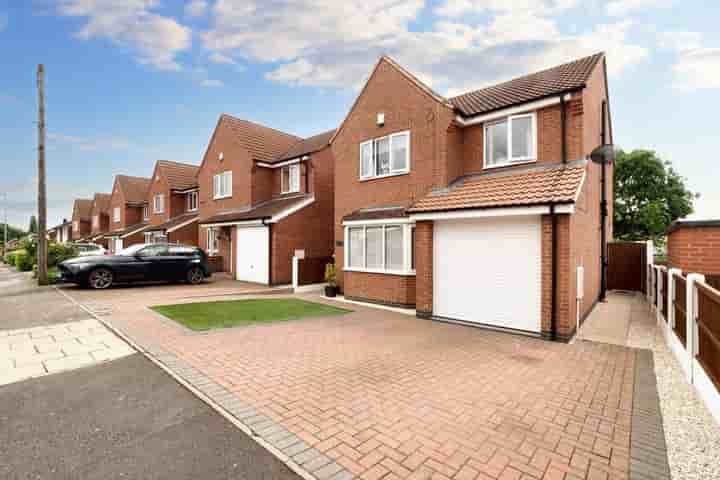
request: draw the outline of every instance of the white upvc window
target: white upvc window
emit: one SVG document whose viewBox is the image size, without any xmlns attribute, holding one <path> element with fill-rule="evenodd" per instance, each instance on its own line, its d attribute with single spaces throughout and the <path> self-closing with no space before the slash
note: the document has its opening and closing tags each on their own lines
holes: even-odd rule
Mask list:
<svg viewBox="0 0 720 480">
<path fill-rule="evenodd" d="M 151 232 L 145 232 L 144 235 L 144 243 L 148 244 L 153 242 L 153 233 Z"/>
<path fill-rule="evenodd" d="M 206 228 L 207 250 L 208 255 L 212 255 L 217 254 L 218 250 L 218 229 L 213 227 Z"/>
<path fill-rule="evenodd" d="M 408 173 L 410 170 L 410 131 L 404 131 L 367 141 L 360 144 L 360 178 L 364 180 Z"/>
<path fill-rule="evenodd" d="M 113 220 L 115 223 L 119 223 L 121 219 L 120 208 L 121 207 L 114 207 L 113 210 Z"/>
<path fill-rule="evenodd" d="M 78 232 L 79 230 L 79 221 L 73 221 L 73 231 Z"/>
<path fill-rule="evenodd" d="M 148 220 L 149 218 L 149 205 L 144 205 L 143 208 L 143 220 Z"/>
<path fill-rule="evenodd" d="M 369 222 L 365 224 L 353 222 L 345 226 L 345 270 L 353 271 L 415 275 L 413 253 L 414 225 L 408 222 L 396 223 Z"/>
<path fill-rule="evenodd" d="M 484 128 L 484 146 L 485 168 L 492 168 L 510 165 L 517 163 L 536 162 L 537 138 L 536 113 L 523 114 L 510 116 L 504 119 L 487 123 Z"/>
<path fill-rule="evenodd" d="M 214 175 L 213 180 L 213 198 L 216 199 L 228 198 L 232 196 L 232 171 L 227 171 Z"/>
<path fill-rule="evenodd" d="M 100 225 L 99 218 L 99 214 L 98 216 L 97 214 L 93 216 L 92 225 L 93 223 L 93 229 L 98 230 Z"/>
<path fill-rule="evenodd" d="M 156 214 L 160 214 L 164 213 L 164 205 L 165 195 L 163 194 L 156 194 L 153 198 L 153 212 Z"/>
<path fill-rule="evenodd" d="M 187 195 L 187 211 L 192 212 L 192 211 L 196 211 L 198 208 L 198 193 L 199 192 L 195 191 L 193 192 L 189 192 Z"/>
<path fill-rule="evenodd" d="M 281 174 L 281 192 L 282 194 L 299 192 L 300 188 L 300 164 L 293 164 L 282 167 Z"/>
</svg>

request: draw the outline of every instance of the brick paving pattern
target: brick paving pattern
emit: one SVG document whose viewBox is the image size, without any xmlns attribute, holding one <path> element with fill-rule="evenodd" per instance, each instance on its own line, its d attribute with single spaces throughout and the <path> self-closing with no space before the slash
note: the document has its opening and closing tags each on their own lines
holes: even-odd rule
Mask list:
<svg viewBox="0 0 720 480">
<path fill-rule="evenodd" d="M 146 311 L 146 291 L 116 290 L 102 293 L 74 290 L 68 292 L 83 302 L 112 303 L 112 314 L 104 318 L 156 355 L 180 369 L 198 386 L 209 386 L 212 398 L 218 398 L 239 419 L 318 478 L 411 479 L 630 479 L 631 436 L 636 351 L 623 347 L 585 342 L 569 345 L 439 323 L 353 305 L 354 314 L 238 328 L 198 334 Z"/>
</svg>

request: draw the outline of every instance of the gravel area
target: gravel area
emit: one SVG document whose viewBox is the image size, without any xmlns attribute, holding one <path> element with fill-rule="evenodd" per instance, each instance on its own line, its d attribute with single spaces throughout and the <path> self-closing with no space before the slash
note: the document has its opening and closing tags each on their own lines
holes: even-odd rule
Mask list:
<svg viewBox="0 0 720 480">
<path fill-rule="evenodd" d="M 668 458 L 673 479 L 694 480 L 720 479 L 720 427 L 690 384 L 688 384 L 677 361 L 665 343 L 662 332 L 657 325 L 655 316 L 640 295 L 632 299 L 632 316 L 627 343 L 631 347 L 650 349 L 654 352 L 654 362 L 668 452 Z"/>
</svg>

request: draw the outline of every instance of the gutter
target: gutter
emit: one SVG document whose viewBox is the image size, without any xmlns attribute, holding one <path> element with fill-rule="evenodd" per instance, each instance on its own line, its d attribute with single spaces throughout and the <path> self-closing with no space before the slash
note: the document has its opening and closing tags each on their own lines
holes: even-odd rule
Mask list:
<svg viewBox="0 0 720 480">
<path fill-rule="evenodd" d="M 550 204 L 551 230 L 551 306 L 550 329 L 550 337 L 553 341 L 557 339 L 557 275 L 558 269 L 557 228 L 557 215 L 555 211 L 555 204 Z"/>
<path fill-rule="evenodd" d="M 565 93 L 557 95 L 504 108 L 476 116 L 466 119 L 457 114 L 455 118 L 456 123 L 463 127 L 479 124 L 513 115 L 543 108 L 559 104 L 563 101 L 569 101 L 572 97 L 572 93 Z"/>
</svg>

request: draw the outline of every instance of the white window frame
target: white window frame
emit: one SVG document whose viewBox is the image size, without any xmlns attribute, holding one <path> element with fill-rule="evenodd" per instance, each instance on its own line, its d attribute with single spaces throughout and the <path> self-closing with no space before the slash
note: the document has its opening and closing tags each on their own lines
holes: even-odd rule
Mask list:
<svg viewBox="0 0 720 480">
<path fill-rule="evenodd" d="M 409 130 L 405 130 L 388 135 L 361 142 L 359 148 L 359 178 L 363 181 L 400 175 L 409 174 L 411 167 L 411 134 Z M 406 167 L 402 169 L 393 170 L 393 153 L 392 142 L 394 137 L 407 136 L 407 156 Z M 390 173 L 379 175 L 377 173 L 376 144 L 384 139 L 388 139 Z M 371 167 L 372 173 L 363 175 L 362 166 L 362 150 L 365 145 L 370 145 L 372 153 L 372 163 Z"/>
<path fill-rule="evenodd" d="M 121 220 L 121 216 L 120 207 L 114 207 L 113 210 L 113 222 L 115 223 L 119 223 Z"/>
<path fill-rule="evenodd" d="M 344 225 L 344 271 L 404 275 L 414 276 L 416 272 L 412 267 L 412 230 L 416 225 L 410 221 L 400 221 L 384 220 L 386 221 L 352 222 L 346 222 Z M 403 253 L 402 269 L 391 269 L 387 268 L 386 249 L 386 241 L 387 235 L 385 230 L 389 227 L 401 227 L 402 231 Z M 368 268 L 364 266 L 367 264 L 367 239 L 366 232 L 368 228 L 377 228 L 382 227 L 381 246 L 383 268 Z M 363 229 L 363 267 L 351 267 L 349 262 L 350 258 L 350 229 L 356 229 L 358 228 Z"/>
<path fill-rule="evenodd" d="M 194 191 L 187 194 L 187 211 L 190 212 L 197 211 L 199 204 L 199 191 Z"/>
<path fill-rule="evenodd" d="M 288 165 L 281 168 L 281 193 L 284 194 L 291 193 L 295 193 L 300 191 L 300 164 L 291 164 L 293 165 Z M 285 185 L 285 181 L 284 180 L 286 171 L 288 171 L 289 185 Z"/>
<path fill-rule="evenodd" d="M 206 230 L 206 237 L 207 255 L 215 255 L 219 251 L 218 246 L 218 242 L 217 235 L 218 229 L 215 227 L 208 227 Z"/>
<path fill-rule="evenodd" d="M 153 198 L 153 213 L 156 214 L 160 214 L 164 213 L 165 195 L 161 193 L 159 194 L 155 194 Z"/>
<path fill-rule="evenodd" d="M 94 229 L 96 230 L 100 228 L 100 219 L 98 214 L 97 214 L 93 216 L 92 224 Z"/>
<path fill-rule="evenodd" d="M 144 235 L 144 243 L 147 244 L 152 243 L 153 233 L 151 232 L 145 232 Z"/>
<path fill-rule="evenodd" d="M 79 230 L 79 221 L 75 220 L 77 221 L 73 221 L 72 228 L 74 232 L 78 232 Z"/>
<path fill-rule="evenodd" d="M 148 220 L 149 218 L 149 205 L 144 205 L 143 208 L 143 220 Z"/>
<path fill-rule="evenodd" d="M 484 169 L 498 168 L 513 165 L 528 163 L 532 163 L 537 161 L 537 117 L 536 112 L 529 112 L 515 115 L 512 115 L 486 123 L 483 128 L 483 159 Z M 495 125 L 504 123 L 507 123 L 507 142 L 508 160 L 503 163 L 488 165 L 489 156 L 488 155 L 488 128 Z M 512 150 L 512 121 L 521 118 L 531 118 L 531 151 L 529 156 L 519 157 L 513 157 Z"/>
<path fill-rule="evenodd" d="M 213 199 L 219 199 L 228 198 L 232 197 L 232 171 L 228 170 L 214 175 L 213 180 Z"/>
</svg>

